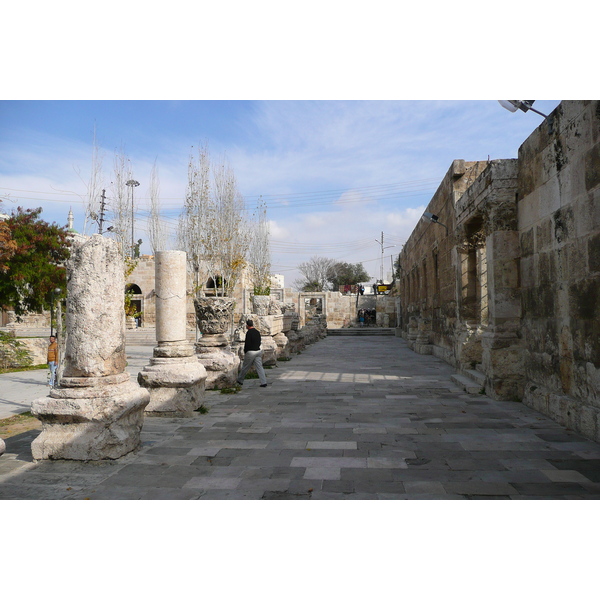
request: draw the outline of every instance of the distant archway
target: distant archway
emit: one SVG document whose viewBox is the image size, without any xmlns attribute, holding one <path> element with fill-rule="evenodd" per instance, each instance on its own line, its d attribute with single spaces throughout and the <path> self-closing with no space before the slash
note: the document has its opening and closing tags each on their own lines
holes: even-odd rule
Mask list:
<svg viewBox="0 0 600 600">
<path fill-rule="evenodd" d="M 222 289 L 223 285 L 223 278 L 218 274 L 215 278 L 209 277 L 205 285 L 206 291 L 209 292 L 216 293 L 216 290 Z"/>
<path fill-rule="evenodd" d="M 130 304 L 131 308 L 135 311 L 136 315 L 136 322 L 138 327 L 141 327 L 143 323 L 143 296 L 141 288 L 136 284 L 132 283 L 128 283 L 125 287 L 125 293 L 130 294 L 131 296 Z"/>
</svg>

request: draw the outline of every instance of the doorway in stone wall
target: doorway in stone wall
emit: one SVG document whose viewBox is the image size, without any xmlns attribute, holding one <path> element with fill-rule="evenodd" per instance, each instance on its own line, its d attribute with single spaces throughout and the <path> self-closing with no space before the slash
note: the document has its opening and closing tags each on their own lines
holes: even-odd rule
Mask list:
<svg viewBox="0 0 600 600">
<path fill-rule="evenodd" d="M 135 313 L 136 325 L 138 327 L 143 327 L 143 296 L 141 288 L 136 284 L 130 284 L 132 283 L 126 285 L 125 290 L 129 297 L 130 312 Z"/>
<path fill-rule="evenodd" d="M 304 302 L 305 304 L 305 314 L 307 319 L 319 315 L 323 314 L 323 297 L 314 297 L 312 298 L 305 298 Z"/>
</svg>

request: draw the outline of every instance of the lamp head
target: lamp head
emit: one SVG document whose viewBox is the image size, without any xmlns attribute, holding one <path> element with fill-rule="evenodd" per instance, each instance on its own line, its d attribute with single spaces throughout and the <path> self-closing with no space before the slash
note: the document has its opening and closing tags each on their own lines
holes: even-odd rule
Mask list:
<svg viewBox="0 0 600 600">
<path fill-rule="evenodd" d="M 429 212 L 425 212 L 422 216 L 422 220 L 429 222 L 437 223 L 439 217 L 436 215 Z"/>
<path fill-rule="evenodd" d="M 511 112 L 515 112 L 519 109 L 526 113 L 532 106 L 535 100 L 528 101 L 518 100 L 499 100 L 500 105 Z"/>
</svg>

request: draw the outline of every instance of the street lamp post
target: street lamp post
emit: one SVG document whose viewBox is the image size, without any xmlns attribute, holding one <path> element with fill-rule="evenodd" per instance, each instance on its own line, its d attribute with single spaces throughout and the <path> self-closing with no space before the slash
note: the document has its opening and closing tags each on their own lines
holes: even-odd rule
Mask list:
<svg viewBox="0 0 600 600">
<path fill-rule="evenodd" d="M 132 220 L 131 227 L 131 254 L 133 257 L 134 241 L 134 187 L 141 185 L 138 181 L 131 179 L 126 182 L 127 186 L 131 188 L 131 222 Z"/>
<path fill-rule="evenodd" d="M 384 248 L 384 235 L 382 231 L 381 236 L 381 241 L 377 240 L 375 240 L 377 243 L 381 245 L 381 258 L 380 277 L 380 281 L 382 285 L 383 283 L 383 275 L 384 251 L 385 249 L 395 247 L 395 245 L 385 246 Z"/>
<path fill-rule="evenodd" d="M 60 294 L 62 289 L 58 288 L 54 288 L 56 289 L 51 290 L 51 304 L 50 308 L 51 316 L 51 336 L 54 336 L 53 328 L 54 312 L 54 300 L 55 294 Z"/>
</svg>

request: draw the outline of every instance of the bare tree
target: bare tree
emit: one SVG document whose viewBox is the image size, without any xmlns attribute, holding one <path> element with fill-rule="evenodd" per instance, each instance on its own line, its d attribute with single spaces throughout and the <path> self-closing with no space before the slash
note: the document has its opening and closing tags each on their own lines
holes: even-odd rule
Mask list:
<svg viewBox="0 0 600 600">
<path fill-rule="evenodd" d="M 104 178 L 102 168 L 102 156 L 97 142 L 96 131 L 96 127 L 94 126 L 92 157 L 90 176 L 86 184 L 87 189 L 87 193 L 84 201 L 85 213 L 83 231 L 84 235 L 88 235 L 88 229 L 92 227 L 94 222 L 99 225 L 100 213 L 100 193 L 104 186 Z"/>
<path fill-rule="evenodd" d="M 269 295 L 271 283 L 271 261 L 269 239 L 269 224 L 267 218 L 267 208 L 262 198 L 259 201 L 256 212 L 256 218 L 253 228 L 248 255 L 250 272 L 252 277 L 253 286 L 255 295 Z"/>
<path fill-rule="evenodd" d="M 148 232 L 149 240 L 153 253 L 167 249 L 168 241 L 166 226 L 164 222 L 161 218 L 160 209 L 160 185 L 157 166 L 155 161 L 150 176 L 150 187 L 149 191 L 150 201 L 150 209 L 149 228 Z"/>
<path fill-rule="evenodd" d="M 298 264 L 298 269 L 304 278 L 294 282 L 294 286 L 300 291 L 313 292 L 317 292 L 326 291 L 329 287 L 329 279 L 331 270 L 335 263 L 333 259 L 315 256 L 305 263 Z"/>
<path fill-rule="evenodd" d="M 131 202 L 129 199 L 129 191 L 126 182 L 132 179 L 132 171 L 130 161 L 122 149 L 115 153 L 113 166 L 114 170 L 113 175 L 113 180 L 110 185 L 111 198 L 112 228 L 112 234 L 120 245 L 123 253 L 133 255 L 133 248 L 130 248 L 131 244 L 131 240 L 130 236 L 132 221 L 132 213 Z"/>
<path fill-rule="evenodd" d="M 204 244 L 204 220 L 207 214 L 210 201 L 210 162 L 208 150 L 205 146 L 198 149 L 196 157 L 191 153 L 188 163 L 188 179 L 185 200 L 183 210 L 180 216 L 178 228 L 178 245 L 179 249 L 186 252 L 188 270 L 193 276 L 196 283 L 194 293 L 203 293 L 202 288 L 208 276 L 204 260 L 205 249 Z"/>
<path fill-rule="evenodd" d="M 216 294 L 220 283 L 222 296 L 231 296 L 236 285 L 246 265 L 246 261 L 250 239 L 250 231 L 244 216 L 244 200 L 238 189 L 236 179 L 232 168 L 223 160 L 220 165 L 213 169 L 213 192 L 210 197 L 205 225 L 203 229 L 204 239 L 205 259 L 209 273 L 215 283 Z"/>
<path fill-rule="evenodd" d="M 188 165 L 188 180 L 185 203 L 179 222 L 178 233 L 178 247 L 187 253 L 188 266 L 196 279 L 196 293 L 204 294 L 204 282 L 212 279 L 217 295 L 230 296 L 239 280 L 245 266 L 250 237 L 250 233 L 244 215 L 244 200 L 238 190 L 234 172 L 224 161 L 216 167 L 211 163 L 208 150 L 206 146 L 198 150 L 197 156 L 191 155 Z"/>
</svg>

